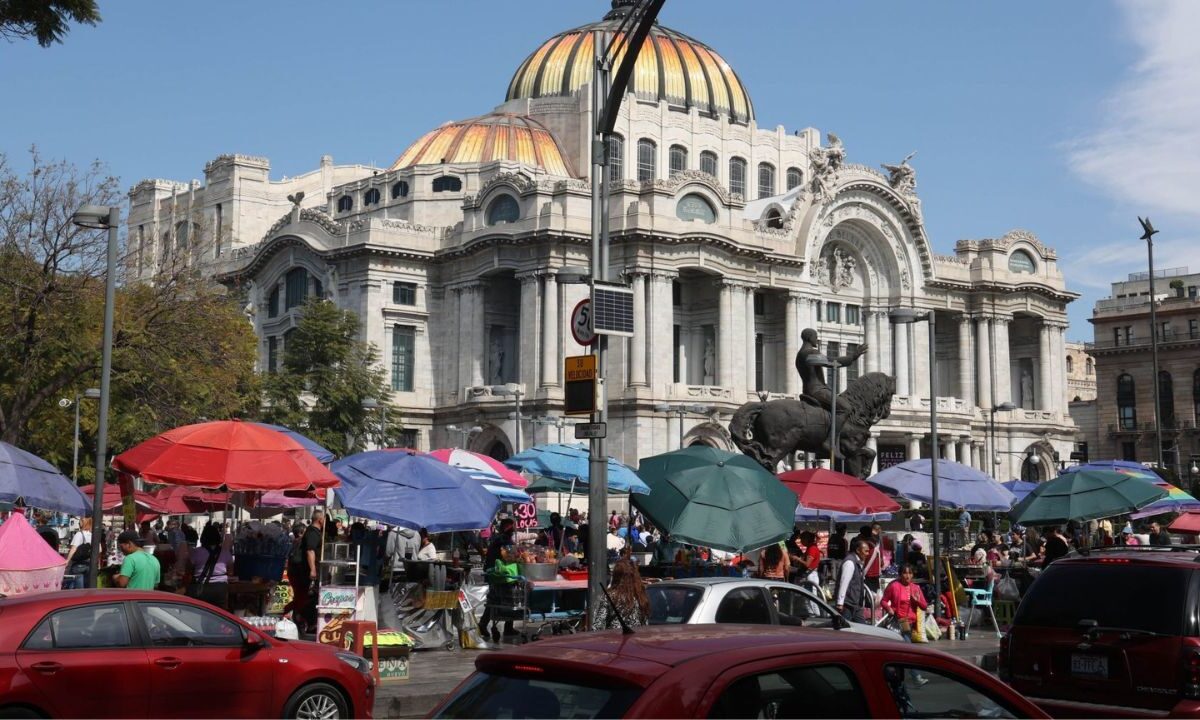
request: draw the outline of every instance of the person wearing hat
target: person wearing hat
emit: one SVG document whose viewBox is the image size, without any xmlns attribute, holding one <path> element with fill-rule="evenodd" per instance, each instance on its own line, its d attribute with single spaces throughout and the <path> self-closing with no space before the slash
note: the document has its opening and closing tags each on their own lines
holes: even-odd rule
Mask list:
<svg viewBox="0 0 1200 720">
<path fill-rule="evenodd" d="M 154 590 L 159 583 L 161 575 L 161 568 L 158 560 L 151 554 L 143 550 L 140 544 L 142 538 L 136 530 L 126 530 L 118 536 L 118 546 L 125 555 L 120 571 L 115 580 L 117 587 L 141 590 Z"/>
</svg>

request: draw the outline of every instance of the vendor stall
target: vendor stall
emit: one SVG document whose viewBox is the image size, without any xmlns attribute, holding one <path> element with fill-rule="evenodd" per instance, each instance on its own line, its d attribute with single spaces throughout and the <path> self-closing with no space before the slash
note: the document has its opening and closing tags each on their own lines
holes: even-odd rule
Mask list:
<svg viewBox="0 0 1200 720">
<path fill-rule="evenodd" d="M 15 510 L 0 527 L 0 596 L 10 596 L 49 592 L 61 589 L 67 560 L 48 545 L 44 539 L 31 527 L 20 510 Z"/>
</svg>

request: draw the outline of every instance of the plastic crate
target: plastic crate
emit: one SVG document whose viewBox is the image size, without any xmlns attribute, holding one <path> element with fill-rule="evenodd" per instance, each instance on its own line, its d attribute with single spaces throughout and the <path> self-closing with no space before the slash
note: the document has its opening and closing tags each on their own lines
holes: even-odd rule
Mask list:
<svg viewBox="0 0 1200 720">
<path fill-rule="evenodd" d="M 578 570 L 564 569 L 559 571 L 564 580 L 572 581 L 579 580 L 587 580 L 589 575 L 588 570 Z"/>
</svg>

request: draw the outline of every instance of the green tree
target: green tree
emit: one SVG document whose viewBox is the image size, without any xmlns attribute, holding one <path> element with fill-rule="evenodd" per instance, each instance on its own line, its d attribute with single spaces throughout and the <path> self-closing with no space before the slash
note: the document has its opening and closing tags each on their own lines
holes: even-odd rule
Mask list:
<svg viewBox="0 0 1200 720">
<path fill-rule="evenodd" d="M 83 203 L 110 205 L 119 201 L 115 181 L 97 164 L 83 172 L 66 162 L 45 163 L 34 150 L 32 168 L 26 177 L 13 174 L 0 154 L 0 438 L 45 457 L 66 471 L 71 465 L 74 412 L 58 403 L 99 384 L 107 233 L 75 228 L 69 215 Z M 194 256 L 166 258 L 147 282 L 119 283 L 114 314 L 114 344 L 109 448 L 116 453 L 151 436 L 181 424 L 254 413 L 261 397 L 254 369 L 256 346 L 252 329 L 232 298 L 215 288 L 200 274 Z M 94 436 L 97 416 L 95 403 L 81 406 L 81 437 L 88 442 Z M 94 447 L 81 454 L 81 477 L 92 477 L 84 457 L 94 454 Z"/>
<path fill-rule="evenodd" d="M 11 39 L 35 38 L 41 47 L 48 47 L 55 43 L 61 43 L 64 36 L 68 31 L 68 21 L 96 26 L 101 19 L 96 0 L 0 0 L 0 37 Z"/>
<path fill-rule="evenodd" d="M 297 327 L 286 336 L 282 368 L 264 378 L 266 406 L 263 413 L 268 422 L 284 425 L 304 433 L 325 447 L 343 455 L 364 450 L 368 441 L 388 446 L 394 434 L 386 398 L 391 394 L 374 345 L 359 340 L 359 322 L 356 316 L 323 299 L 311 298 L 303 305 Z M 379 407 L 369 410 L 362 406 L 367 399 L 375 400 Z"/>
</svg>

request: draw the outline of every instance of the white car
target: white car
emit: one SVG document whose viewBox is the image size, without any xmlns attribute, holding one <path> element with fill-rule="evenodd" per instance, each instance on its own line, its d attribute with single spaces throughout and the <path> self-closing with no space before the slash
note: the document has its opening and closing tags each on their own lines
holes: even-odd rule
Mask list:
<svg viewBox="0 0 1200 720">
<path fill-rule="evenodd" d="M 734 623 L 788 625 L 828 629 L 859 634 L 877 638 L 902 641 L 900 634 L 893 630 L 872 625 L 849 622 L 843 618 L 826 602 L 802 587 L 782 581 L 726 577 L 669 580 L 647 585 L 646 590 L 650 603 L 650 624 L 687 624 Z"/>
</svg>

